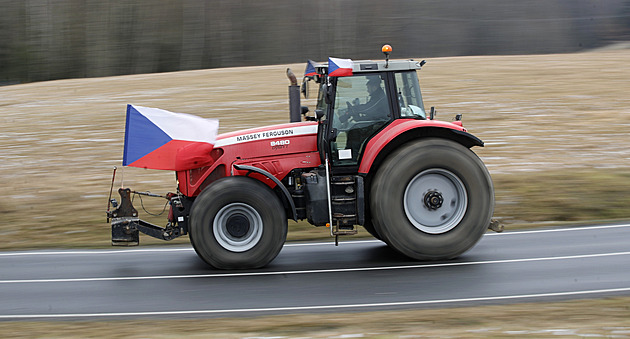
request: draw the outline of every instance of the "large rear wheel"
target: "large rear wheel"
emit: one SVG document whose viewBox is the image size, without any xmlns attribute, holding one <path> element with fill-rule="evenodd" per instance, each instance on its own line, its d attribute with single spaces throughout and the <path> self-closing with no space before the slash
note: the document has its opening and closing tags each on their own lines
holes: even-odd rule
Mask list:
<svg viewBox="0 0 630 339">
<path fill-rule="evenodd" d="M 266 265 L 277 256 L 286 239 L 287 229 L 287 221 L 285 211 L 279 199 L 270 188 L 257 180 L 245 177 L 226 177 L 211 184 L 196 198 L 191 211 L 190 239 L 195 250 L 202 259 L 215 268 L 230 269 L 258 268 Z"/>
<path fill-rule="evenodd" d="M 488 227 L 494 208 L 494 197 L 492 181 L 486 168 L 482 162 L 472 151 L 461 145 L 449 140 L 432 138 L 411 142 L 389 156 L 378 170 L 372 184 L 370 203 L 374 226 L 377 232 L 390 247 L 412 258 L 420 260 L 436 260 L 456 257 L 472 247 L 481 237 Z"/>
</svg>

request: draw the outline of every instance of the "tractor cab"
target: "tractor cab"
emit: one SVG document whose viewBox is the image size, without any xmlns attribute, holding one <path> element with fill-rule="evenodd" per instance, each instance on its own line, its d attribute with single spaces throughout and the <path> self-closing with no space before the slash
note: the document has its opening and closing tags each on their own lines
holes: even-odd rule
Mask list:
<svg viewBox="0 0 630 339">
<path fill-rule="evenodd" d="M 341 76 L 332 75 L 330 62 L 325 64 L 312 64 L 316 73 L 305 78 L 305 82 L 312 79 L 320 86 L 315 112 L 316 117 L 319 122 L 318 143 L 323 162 L 327 155 L 332 168 L 338 173 L 356 173 L 367 143 L 376 134 L 396 119 L 412 119 L 423 120 L 428 118 L 423 103 L 417 73 L 424 63 L 411 60 L 397 61 L 351 61 L 352 70 Z"/>
</svg>

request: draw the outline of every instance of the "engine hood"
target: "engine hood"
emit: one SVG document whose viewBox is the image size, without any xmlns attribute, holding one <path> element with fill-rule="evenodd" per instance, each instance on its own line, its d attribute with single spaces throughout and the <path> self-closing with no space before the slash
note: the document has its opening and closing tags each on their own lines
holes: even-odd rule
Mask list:
<svg viewBox="0 0 630 339">
<path fill-rule="evenodd" d="M 293 153 L 312 152 L 317 150 L 316 144 L 317 126 L 317 122 L 302 122 L 298 123 L 289 123 L 242 130 L 218 135 L 214 148 L 221 148 L 226 151 L 235 152 L 235 156 L 242 158 L 247 158 Z"/>
</svg>

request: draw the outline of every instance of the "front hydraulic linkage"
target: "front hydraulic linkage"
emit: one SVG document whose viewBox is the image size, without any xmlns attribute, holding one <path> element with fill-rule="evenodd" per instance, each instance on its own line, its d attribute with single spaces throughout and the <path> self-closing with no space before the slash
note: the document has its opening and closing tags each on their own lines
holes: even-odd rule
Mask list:
<svg viewBox="0 0 630 339">
<path fill-rule="evenodd" d="M 128 188 L 121 188 L 118 190 L 121 200 L 119 204 L 115 199 L 110 199 L 110 203 L 114 207 L 114 211 L 110 211 L 108 206 L 107 216 L 108 222 L 111 218 L 112 236 L 112 246 L 135 246 L 139 245 L 139 231 L 152 237 L 163 240 L 170 240 L 188 233 L 187 220 L 187 213 L 183 214 L 187 209 L 182 202 L 181 197 L 176 194 L 170 193 L 165 196 L 161 196 L 146 192 L 138 192 L 132 191 Z M 166 227 L 161 227 L 139 219 L 137 210 L 133 206 L 131 197 L 131 193 L 142 195 L 165 198 L 169 200 L 170 208 L 168 222 Z"/>
</svg>

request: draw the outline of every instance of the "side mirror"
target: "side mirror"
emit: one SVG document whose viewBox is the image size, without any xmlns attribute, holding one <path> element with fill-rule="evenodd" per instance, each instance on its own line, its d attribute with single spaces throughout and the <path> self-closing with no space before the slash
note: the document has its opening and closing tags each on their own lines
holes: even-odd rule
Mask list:
<svg viewBox="0 0 630 339">
<path fill-rule="evenodd" d="M 315 116 L 317 120 L 321 120 L 322 116 L 323 118 L 325 114 L 323 110 L 319 109 L 315 110 Z"/>
<path fill-rule="evenodd" d="M 309 96 L 309 86 L 308 84 L 310 79 L 306 77 L 304 77 L 302 83 L 301 88 L 300 90 L 306 100 Z"/>
</svg>

